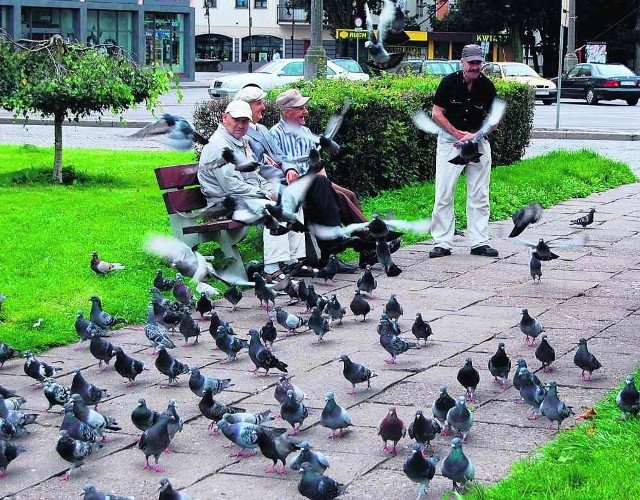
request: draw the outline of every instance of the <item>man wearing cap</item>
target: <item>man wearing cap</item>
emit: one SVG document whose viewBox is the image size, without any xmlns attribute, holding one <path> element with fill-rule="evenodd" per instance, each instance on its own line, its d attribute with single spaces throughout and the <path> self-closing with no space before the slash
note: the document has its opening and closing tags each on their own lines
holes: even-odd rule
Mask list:
<svg viewBox="0 0 640 500">
<path fill-rule="evenodd" d="M 471 255 L 498 257 L 498 251 L 488 245 L 489 197 L 489 189 L 491 165 L 491 147 L 486 137 L 477 142 L 480 159 L 463 165 L 452 164 L 448 161 L 459 155 L 459 148 L 440 134 L 437 143 L 435 187 L 436 189 L 431 232 L 435 245 L 428 255 L 432 258 L 450 256 L 455 228 L 455 221 L 453 204 L 456 182 L 462 172 L 466 167 L 467 193 L 467 231 L 471 245 Z M 462 70 L 450 74 L 442 78 L 435 95 L 432 117 L 444 130 L 458 141 L 468 141 L 474 139 L 496 96 L 496 91 L 492 82 L 480 72 L 484 58 L 480 45 L 471 44 L 463 47 L 461 60 Z"/>
</svg>

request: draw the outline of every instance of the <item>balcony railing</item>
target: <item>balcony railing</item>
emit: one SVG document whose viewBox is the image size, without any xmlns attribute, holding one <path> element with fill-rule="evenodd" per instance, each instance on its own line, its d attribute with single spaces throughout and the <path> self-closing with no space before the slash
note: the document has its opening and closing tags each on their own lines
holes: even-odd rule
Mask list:
<svg viewBox="0 0 640 500">
<path fill-rule="evenodd" d="M 277 22 L 280 24 L 289 24 L 293 23 L 298 24 L 309 24 L 309 15 L 307 9 L 303 8 L 294 8 L 291 1 L 279 1 L 278 7 Z"/>
</svg>

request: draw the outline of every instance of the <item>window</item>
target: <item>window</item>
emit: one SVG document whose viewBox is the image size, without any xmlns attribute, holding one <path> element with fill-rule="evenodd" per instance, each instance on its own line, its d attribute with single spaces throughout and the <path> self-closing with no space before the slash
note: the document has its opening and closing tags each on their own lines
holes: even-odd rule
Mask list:
<svg viewBox="0 0 640 500">
<path fill-rule="evenodd" d="M 247 37 L 242 38 L 242 61 L 248 61 L 250 56 L 252 61 L 269 61 L 273 59 L 273 54 L 282 50 L 283 42 L 281 38 L 269 35 L 253 35 L 251 38 Z"/>
<path fill-rule="evenodd" d="M 232 57 L 232 38 L 223 35 L 213 34 L 196 35 L 196 58 L 199 59 L 209 60 L 230 61 Z"/>
<path fill-rule="evenodd" d="M 169 67 L 176 73 L 182 73 L 185 71 L 184 62 L 184 15 L 165 12 L 146 12 L 144 20 L 145 36 L 145 60 L 147 65 Z"/>
<path fill-rule="evenodd" d="M 576 77 L 582 68 L 582 66 L 578 65 L 576 65 L 571 69 L 567 75 L 568 78 L 572 78 Z"/>
<path fill-rule="evenodd" d="M 73 17 L 74 11 L 71 9 L 44 8 L 36 7 L 32 8 L 24 6 L 21 10 L 22 38 L 37 40 L 46 40 L 55 34 L 59 34 L 65 38 L 76 32 Z"/>
<path fill-rule="evenodd" d="M 236 8 L 248 8 L 248 0 L 236 0 Z"/>
<path fill-rule="evenodd" d="M 121 47 L 127 51 L 131 52 L 132 48 L 132 38 L 133 26 L 132 12 L 118 11 L 87 10 L 87 31 L 86 44 L 108 44 Z"/>
<path fill-rule="evenodd" d="M 203 7 L 203 8 L 207 9 L 208 8 L 217 8 L 217 0 L 204 0 Z"/>
<path fill-rule="evenodd" d="M 257 9 L 266 9 L 267 7 L 267 0 L 254 0 L 254 7 Z"/>
<path fill-rule="evenodd" d="M 281 69 L 283 75 L 288 76 L 303 76 L 304 73 L 303 68 L 303 62 L 294 62 L 288 64 Z"/>
</svg>

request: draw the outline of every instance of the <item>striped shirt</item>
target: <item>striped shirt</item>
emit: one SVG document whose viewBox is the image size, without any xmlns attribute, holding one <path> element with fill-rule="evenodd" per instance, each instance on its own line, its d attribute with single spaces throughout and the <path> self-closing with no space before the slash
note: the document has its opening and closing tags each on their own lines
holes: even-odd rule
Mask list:
<svg viewBox="0 0 640 500">
<path fill-rule="evenodd" d="M 279 146 L 284 156 L 289 160 L 303 156 L 308 156 L 309 152 L 315 145 L 311 140 L 302 137 L 296 133 L 294 129 L 282 119 L 269 130 L 275 141 Z M 300 162 L 287 163 L 287 167 L 291 167 L 295 166 L 297 171 L 300 175 L 304 175 L 307 171 L 309 167 L 309 161 Z M 300 128 L 311 134 L 310 130 L 306 127 L 302 126 Z"/>
</svg>

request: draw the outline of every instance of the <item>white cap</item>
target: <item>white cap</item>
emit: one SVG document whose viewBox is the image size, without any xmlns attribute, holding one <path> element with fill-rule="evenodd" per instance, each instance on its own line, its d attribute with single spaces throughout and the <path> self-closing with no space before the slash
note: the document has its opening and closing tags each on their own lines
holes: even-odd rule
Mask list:
<svg viewBox="0 0 640 500">
<path fill-rule="evenodd" d="M 224 113 L 229 113 L 232 117 L 236 119 L 241 118 L 246 118 L 250 120 L 252 119 L 252 111 L 250 106 L 247 102 L 240 100 L 232 100 L 227 106 Z"/>
<path fill-rule="evenodd" d="M 236 93 L 233 99 L 238 100 L 244 101 L 248 103 L 264 99 L 268 95 L 258 86 L 254 85 L 250 85 L 245 87 Z"/>
</svg>

